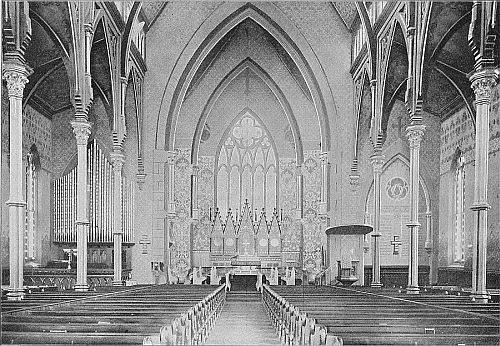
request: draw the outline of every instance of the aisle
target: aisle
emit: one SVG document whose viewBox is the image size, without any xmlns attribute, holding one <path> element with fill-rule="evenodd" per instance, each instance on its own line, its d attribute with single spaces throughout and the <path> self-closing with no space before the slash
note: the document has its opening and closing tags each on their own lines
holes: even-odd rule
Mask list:
<svg viewBox="0 0 500 346">
<path fill-rule="evenodd" d="M 257 292 L 228 292 L 227 300 L 221 313 L 205 344 L 208 345 L 280 345 L 279 339 L 275 333 L 268 316 L 261 301 L 261 295 Z"/>
</svg>

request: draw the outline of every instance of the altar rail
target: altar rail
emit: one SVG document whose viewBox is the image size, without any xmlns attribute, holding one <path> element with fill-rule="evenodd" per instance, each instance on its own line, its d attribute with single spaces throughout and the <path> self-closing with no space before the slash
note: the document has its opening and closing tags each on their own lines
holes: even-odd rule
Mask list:
<svg viewBox="0 0 500 346">
<path fill-rule="evenodd" d="M 213 327 L 221 311 L 226 300 L 226 292 L 224 284 L 211 293 L 196 305 L 188 309 L 186 313 L 177 318 L 169 325 L 161 327 L 158 334 L 147 336 L 143 339 L 143 345 L 196 345 L 204 343 L 210 331 Z"/>
<path fill-rule="evenodd" d="M 280 338 L 281 344 L 292 345 L 311 345 L 315 346 L 324 345 L 343 345 L 343 341 L 340 337 L 328 334 L 326 326 L 316 323 L 316 319 L 307 317 L 307 313 L 302 313 L 299 309 L 291 304 L 285 299 L 271 289 L 268 285 L 263 285 L 262 299 L 271 320 L 275 328 L 277 334 Z"/>
<path fill-rule="evenodd" d="M 57 290 L 64 290 L 73 289 L 76 282 L 76 270 L 48 270 L 38 269 L 36 270 L 24 270 L 24 285 L 29 286 L 44 286 L 42 285 L 57 286 Z M 101 272 L 89 272 L 87 276 L 87 280 L 90 290 L 95 287 L 112 286 L 114 276 L 112 270 L 106 270 Z M 128 279 L 129 270 L 122 270 L 122 280 L 124 281 Z"/>
</svg>

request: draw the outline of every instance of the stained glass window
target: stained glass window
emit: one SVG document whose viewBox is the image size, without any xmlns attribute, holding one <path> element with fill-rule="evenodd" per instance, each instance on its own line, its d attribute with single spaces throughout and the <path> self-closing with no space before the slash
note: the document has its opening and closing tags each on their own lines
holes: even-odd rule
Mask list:
<svg viewBox="0 0 500 346">
<path fill-rule="evenodd" d="M 249 112 L 245 112 L 228 128 L 222 140 L 217 158 L 217 195 L 216 200 L 222 216 L 226 214 L 230 207 L 232 211 L 241 210 L 246 199 L 250 205 L 259 210 L 265 208 L 268 217 L 272 216 L 273 209 L 277 207 L 278 169 L 278 162 L 274 145 L 271 136 L 258 118 Z"/>
</svg>

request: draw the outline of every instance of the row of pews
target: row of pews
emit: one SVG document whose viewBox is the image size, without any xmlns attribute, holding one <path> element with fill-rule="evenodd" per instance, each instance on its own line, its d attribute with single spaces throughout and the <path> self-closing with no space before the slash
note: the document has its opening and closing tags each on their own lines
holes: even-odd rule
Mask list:
<svg viewBox="0 0 500 346">
<path fill-rule="evenodd" d="M 278 336 L 280 340 L 281 344 L 292 345 L 309 345 L 318 346 L 323 345 L 332 346 L 343 345 L 342 339 L 336 336 L 329 334 L 325 325 L 316 323 L 316 319 L 309 317 L 297 307 L 292 304 L 271 289 L 269 285 L 264 285 L 262 292 L 262 300 Z"/>
<path fill-rule="evenodd" d="M 205 342 L 217 319 L 223 307 L 226 300 L 226 294 L 225 285 L 222 285 L 215 291 L 211 293 L 206 297 L 188 310 L 179 317 L 175 318 L 172 323 L 161 327 L 159 333 L 144 338 L 143 345 L 197 345 Z"/>
<path fill-rule="evenodd" d="M 468 297 L 435 292 L 431 294 L 424 292 L 418 295 L 407 295 L 403 290 L 391 289 L 347 288 L 328 286 L 272 286 L 275 293 L 311 317 L 315 318 L 317 323 L 326 326 L 327 332 L 340 337 L 346 345 L 500 345 L 500 316 L 499 305 L 494 303 L 482 304 L 471 302 Z"/>
<path fill-rule="evenodd" d="M 213 297 L 215 286 L 161 285 L 159 286 L 142 286 L 114 288 L 99 289 L 95 292 L 79 293 L 73 291 L 43 292 L 28 294 L 23 301 L 15 302 L 2 301 L 2 344 L 138 344 L 142 344 L 145 338 L 156 333 L 163 327 L 170 325 L 184 313 L 208 297 Z M 216 292 L 224 291 L 220 285 Z M 221 301 L 215 302 L 211 300 L 216 305 Z"/>
</svg>

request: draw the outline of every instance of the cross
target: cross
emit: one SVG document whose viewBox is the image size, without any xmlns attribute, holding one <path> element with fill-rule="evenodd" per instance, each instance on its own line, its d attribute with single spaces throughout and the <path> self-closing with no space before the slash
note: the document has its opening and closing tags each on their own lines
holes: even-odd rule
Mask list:
<svg viewBox="0 0 500 346">
<path fill-rule="evenodd" d="M 391 240 L 391 244 L 393 247 L 393 255 L 399 255 L 399 248 L 402 244 L 402 242 L 398 239 L 401 238 L 397 235 L 394 235 L 393 238 L 392 242 Z"/>
<path fill-rule="evenodd" d="M 148 244 L 151 244 L 151 242 L 148 238 L 148 235 L 143 234 L 139 242 L 142 246 L 142 254 L 148 254 L 148 249 L 147 251 Z"/>
</svg>

